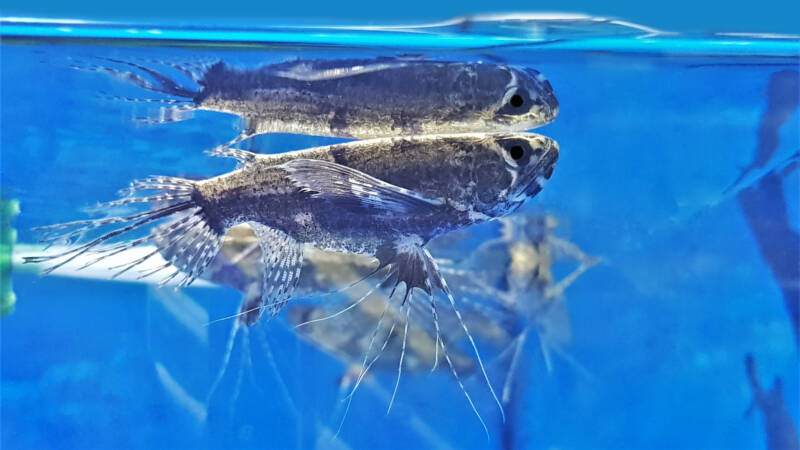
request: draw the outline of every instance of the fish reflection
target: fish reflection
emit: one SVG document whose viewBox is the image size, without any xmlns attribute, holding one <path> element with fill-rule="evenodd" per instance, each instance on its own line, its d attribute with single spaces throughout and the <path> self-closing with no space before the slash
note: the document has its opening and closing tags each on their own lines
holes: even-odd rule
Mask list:
<svg viewBox="0 0 800 450">
<path fill-rule="evenodd" d="M 501 64 L 474 62 L 450 62 L 408 58 L 381 57 L 373 59 L 299 60 L 250 68 L 236 67 L 222 61 L 197 64 L 161 61 L 139 62 L 103 58 L 104 65 L 76 65 L 75 68 L 107 74 L 157 95 L 145 99 L 125 98 L 121 100 L 162 106 L 144 121 L 158 123 L 182 121 L 191 117 L 195 111 L 216 111 L 240 116 L 245 123 L 243 133 L 227 146 L 263 133 L 290 133 L 363 139 L 404 135 L 527 130 L 552 122 L 558 113 L 558 102 L 549 83 L 542 74 L 530 68 L 522 69 Z"/>
</svg>

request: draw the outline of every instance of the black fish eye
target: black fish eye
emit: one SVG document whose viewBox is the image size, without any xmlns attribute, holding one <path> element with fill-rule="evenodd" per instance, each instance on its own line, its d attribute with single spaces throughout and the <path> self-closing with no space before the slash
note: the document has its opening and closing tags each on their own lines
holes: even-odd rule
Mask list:
<svg viewBox="0 0 800 450">
<path fill-rule="evenodd" d="M 518 116 L 526 113 L 533 106 L 534 102 L 532 102 L 528 92 L 522 88 L 514 88 L 506 93 L 503 99 L 504 103 L 498 113 L 503 115 Z"/>
<path fill-rule="evenodd" d="M 524 150 L 522 146 L 518 145 L 514 145 L 509 149 L 509 153 L 511 157 L 515 160 L 520 160 L 524 155 Z"/>
</svg>

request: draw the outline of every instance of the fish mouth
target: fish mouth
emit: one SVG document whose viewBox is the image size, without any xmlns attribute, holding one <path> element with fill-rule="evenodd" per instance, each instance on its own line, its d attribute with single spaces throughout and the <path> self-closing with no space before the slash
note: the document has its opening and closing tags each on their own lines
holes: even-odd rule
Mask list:
<svg viewBox="0 0 800 450">
<path fill-rule="evenodd" d="M 554 171 L 555 165 L 559 156 L 559 145 L 553 140 L 545 137 L 547 145 L 536 163 L 527 168 L 524 178 L 528 180 L 520 192 L 526 198 L 531 198 L 537 195 L 543 188 L 546 183 L 551 177 Z"/>
<path fill-rule="evenodd" d="M 539 114 L 541 123 L 550 123 L 557 117 L 559 110 L 559 103 L 552 86 L 547 78 L 538 71 L 530 68 L 525 68 L 524 71 L 534 83 L 534 92 L 538 93 L 537 106 L 539 106 Z"/>
<path fill-rule="evenodd" d="M 552 122 L 557 116 L 559 112 L 559 103 L 553 91 L 551 90 L 542 98 L 544 105 L 544 120 L 548 123 Z"/>
</svg>

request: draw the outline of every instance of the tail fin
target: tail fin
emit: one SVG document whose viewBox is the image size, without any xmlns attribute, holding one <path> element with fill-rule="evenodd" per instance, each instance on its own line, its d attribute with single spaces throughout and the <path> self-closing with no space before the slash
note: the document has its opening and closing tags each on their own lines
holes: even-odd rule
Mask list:
<svg viewBox="0 0 800 450">
<path fill-rule="evenodd" d="M 200 91 L 203 74 L 202 69 L 179 64 L 162 61 L 149 61 L 150 67 L 138 63 L 110 58 L 99 58 L 104 64 L 84 63 L 78 62 L 71 64 L 72 69 L 101 73 L 124 82 L 154 93 L 167 95 L 169 98 L 144 98 L 110 95 L 102 93 L 98 96 L 103 99 L 131 103 L 155 105 L 161 105 L 145 116 L 137 119 L 138 123 L 147 124 L 177 122 L 191 118 L 196 108 L 194 98 Z M 177 78 L 184 78 L 182 83 L 170 76 L 170 71 Z M 197 87 L 190 87 L 186 84 L 193 84 Z"/>
<path fill-rule="evenodd" d="M 156 69 L 157 65 L 152 68 L 134 62 L 109 58 L 99 58 L 105 65 L 90 63 L 77 62 L 70 64 L 73 69 L 106 74 L 121 81 L 132 84 L 148 91 L 186 99 L 191 99 L 198 93 L 200 89 L 192 89 L 174 80 L 162 71 Z M 164 63 L 161 68 L 165 65 L 181 72 L 195 84 L 199 84 L 200 80 L 194 78 L 198 75 L 189 76 L 185 74 L 193 72 L 177 64 L 168 64 Z M 127 70 L 114 66 L 127 66 Z M 165 67 L 163 70 L 170 71 Z"/>
<path fill-rule="evenodd" d="M 118 200 L 99 204 L 96 209 L 109 212 L 118 207 L 146 203 L 149 209 L 138 213 L 64 223 L 37 228 L 41 233 L 41 243 L 52 243 L 62 240 L 69 242 L 78 239 L 67 250 L 59 253 L 25 258 L 24 263 L 53 263 L 43 273 L 49 273 L 69 262 L 80 258 L 84 268 L 132 248 L 146 244 L 154 244 L 157 248 L 136 259 L 112 268 L 118 270 L 114 277 L 139 266 L 142 279 L 172 268 L 173 272 L 164 277 L 159 283 L 165 284 L 183 272 L 180 286 L 190 284 L 212 261 L 220 247 L 222 239 L 220 228 L 209 222 L 203 209 L 195 202 L 196 182 L 179 178 L 157 176 L 133 182 L 130 187 L 122 192 L 128 197 Z M 116 240 L 151 223 L 172 219 L 150 230 L 149 235 L 112 244 Z M 100 236 L 80 243 L 84 235 L 104 230 Z M 151 259 L 158 254 L 167 262 L 154 266 Z M 149 195 L 139 194 L 150 191 Z M 144 264 L 151 260 L 149 266 Z"/>
</svg>

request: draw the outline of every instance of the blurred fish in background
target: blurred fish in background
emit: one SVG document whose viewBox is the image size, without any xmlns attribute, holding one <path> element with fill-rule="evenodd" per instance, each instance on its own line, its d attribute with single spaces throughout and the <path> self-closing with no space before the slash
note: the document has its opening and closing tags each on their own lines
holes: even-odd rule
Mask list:
<svg viewBox="0 0 800 450">
<path fill-rule="evenodd" d="M 753 395 L 752 405 L 747 412 L 749 416 L 754 410 L 760 410 L 763 416 L 766 438 L 766 449 L 771 450 L 795 450 L 800 449 L 800 442 L 795 424 L 785 405 L 783 395 L 782 380 L 777 376 L 771 389 L 765 390 L 761 384 L 758 376 L 756 364 L 752 354 L 748 354 L 745 359 L 746 373 Z"/>
<path fill-rule="evenodd" d="M 797 110 L 800 99 L 800 72 L 793 70 L 780 70 L 771 75 L 766 88 L 766 108 L 762 115 L 757 134 L 757 147 L 751 163 L 744 167 L 732 186 L 740 188 L 737 199 L 762 256 L 780 287 L 786 310 L 794 332 L 795 350 L 800 343 L 800 233 L 792 226 L 782 180 L 800 166 L 800 152 L 795 153 L 783 161 L 774 161 L 780 146 L 780 129 Z M 772 388 L 766 391 L 759 382 L 754 355 L 748 353 L 745 358 L 746 372 L 753 395 L 752 404 L 747 413 L 757 409 L 763 413 L 767 450 L 800 449 L 797 428 L 785 405 L 781 378 L 776 376 Z"/>
<path fill-rule="evenodd" d="M 554 216 L 543 214 L 511 215 L 500 220 L 502 235 L 495 239 L 484 242 L 464 260 L 443 263 L 443 270 L 458 288 L 461 299 L 470 299 L 467 304 L 482 304 L 476 298 L 490 299 L 492 309 L 484 308 L 484 314 L 472 319 L 483 323 L 470 327 L 483 338 L 493 343 L 501 350 L 500 359 L 506 360 L 502 397 L 503 404 L 508 411 L 509 420 L 502 425 L 502 448 L 516 448 L 520 446 L 520 415 L 524 408 L 520 403 L 525 397 L 522 392 L 530 375 L 523 360 L 524 349 L 531 331 L 536 335 L 548 373 L 553 371 L 552 353 L 559 355 L 582 375 L 591 379 L 589 372 L 566 350 L 572 339 L 572 329 L 564 294 L 565 290 L 588 269 L 599 263 L 600 259 L 586 254 L 576 245 L 557 236 L 555 232 L 558 222 Z M 570 261 L 574 265 L 569 272 L 558 280 L 553 272 L 554 264 Z M 502 316 L 512 317 L 512 321 L 502 320 Z M 500 315 L 491 311 L 505 311 Z"/>
<path fill-rule="evenodd" d="M 485 337 L 505 331 L 505 336 L 493 338 L 502 344 L 516 338 L 518 347 L 524 344 L 525 336 L 531 328 L 539 335 L 540 344 L 548 371 L 552 370 L 552 352 L 569 359 L 564 349 L 571 341 L 571 329 L 563 293 L 584 272 L 598 263 L 600 259 L 584 254 L 577 245 L 556 236 L 554 231 L 558 224 L 557 218 L 549 215 L 532 214 L 511 216 L 500 219 L 502 236 L 484 243 L 462 261 L 442 262 L 443 271 L 447 273 L 462 296 L 468 299 L 484 296 L 492 303 L 492 307 L 505 311 L 506 317 L 512 316 L 518 321 L 513 328 L 508 326 L 497 329 L 482 326 L 480 331 Z M 573 261 L 578 264 L 566 276 L 557 280 L 552 270 L 554 263 L 565 260 Z M 484 309 L 486 316 L 492 316 L 489 310 Z"/>
<path fill-rule="evenodd" d="M 781 70 L 771 75 L 766 91 L 766 108 L 762 116 L 758 130 L 757 148 L 752 162 L 744 168 L 739 178 L 734 182 L 734 186 L 741 184 L 752 172 L 767 170 L 739 192 L 737 198 L 763 256 L 780 286 L 784 297 L 784 302 L 794 330 L 796 342 L 800 342 L 800 251 L 800 235 L 797 230 L 792 228 L 787 211 L 787 205 L 783 189 L 783 178 L 798 168 L 800 153 L 796 153 L 787 160 L 776 164 L 774 158 L 780 146 L 780 129 L 797 110 L 800 99 L 800 72 L 793 70 Z"/>
</svg>

